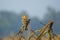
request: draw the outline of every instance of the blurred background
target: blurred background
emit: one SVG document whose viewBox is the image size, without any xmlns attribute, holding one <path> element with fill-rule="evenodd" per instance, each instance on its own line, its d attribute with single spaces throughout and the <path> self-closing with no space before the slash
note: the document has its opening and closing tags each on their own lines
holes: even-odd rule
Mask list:
<svg viewBox="0 0 60 40">
<path fill-rule="evenodd" d="M 0 37 L 9 36 L 11 33 L 16 34 L 19 30 L 22 24 L 21 23 L 21 17 L 22 15 L 26 15 L 30 20 L 31 18 L 30 25 L 31 29 L 34 30 L 39 29 L 43 26 L 45 25 L 41 25 L 40 22 L 44 23 L 45 24 L 50 20 L 54 20 L 53 30 L 55 34 L 59 34 L 60 32 L 60 0 L 0 0 Z"/>
</svg>

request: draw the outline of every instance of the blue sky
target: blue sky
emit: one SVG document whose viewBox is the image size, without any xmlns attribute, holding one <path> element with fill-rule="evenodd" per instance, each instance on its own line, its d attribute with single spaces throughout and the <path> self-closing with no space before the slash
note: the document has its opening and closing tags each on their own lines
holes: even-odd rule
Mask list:
<svg viewBox="0 0 60 40">
<path fill-rule="evenodd" d="M 60 10 L 60 0 L 0 0 L 0 11 L 3 10 L 12 11 L 17 12 L 17 14 L 21 12 L 23 10 L 27 11 L 30 16 L 32 17 L 36 16 L 42 19 L 43 18 L 44 18 L 45 13 L 48 6 L 55 8 L 57 11 Z"/>
</svg>

